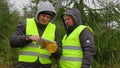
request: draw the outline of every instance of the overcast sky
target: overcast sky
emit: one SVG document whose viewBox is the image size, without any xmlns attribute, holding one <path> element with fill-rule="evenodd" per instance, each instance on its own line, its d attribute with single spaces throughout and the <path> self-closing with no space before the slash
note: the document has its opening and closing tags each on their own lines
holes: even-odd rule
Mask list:
<svg viewBox="0 0 120 68">
<path fill-rule="evenodd" d="M 19 10 L 21 15 L 22 13 L 23 15 L 23 9 L 22 11 L 23 5 L 29 4 L 29 0 L 9 0 L 10 3 L 14 5 L 14 8 Z M 88 4 L 88 1 L 86 1 L 86 4 L 90 6 L 89 7 L 93 8 L 95 6 L 92 4 Z M 91 2 L 91 1 L 90 0 L 90 2 Z M 96 6 L 96 8 L 97 8 L 97 7 Z"/>
<path fill-rule="evenodd" d="M 24 4 L 24 5 L 29 3 L 29 0 L 9 0 L 9 1 L 12 5 L 13 3 L 15 7 L 20 8 L 21 8 L 23 4 Z"/>
<path fill-rule="evenodd" d="M 29 4 L 29 0 L 9 0 L 10 3 L 14 5 L 14 8 L 18 9 L 20 12 L 21 10 L 20 14 L 24 13 L 23 12 L 22 9 L 23 5 Z"/>
<path fill-rule="evenodd" d="M 21 14 L 24 12 L 22 11 L 23 5 L 29 4 L 29 0 L 9 0 L 10 3 L 15 5 L 13 6 L 20 11 L 20 15 Z M 90 2 L 86 1 L 86 3 L 87 5 L 92 8 L 100 8 L 99 5 L 95 4 L 98 6 L 95 6 L 93 5 L 91 0 L 88 1 Z M 94 1 L 97 3 L 97 1 L 95 0 Z M 120 2 L 119 0 L 115 0 L 115 1 L 119 1 Z"/>
</svg>

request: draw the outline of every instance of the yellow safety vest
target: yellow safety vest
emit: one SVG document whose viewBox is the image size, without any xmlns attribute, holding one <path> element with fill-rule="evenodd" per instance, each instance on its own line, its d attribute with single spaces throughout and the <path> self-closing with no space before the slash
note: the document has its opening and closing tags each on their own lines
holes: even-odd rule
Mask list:
<svg viewBox="0 0 120 68">
<path fill-rule="evenodd" d="M 35 62 L 38 58 L 39 56 L 39 59 L 40 63 L 44 64 L 48 64 L 51 63 L 51 57 L 50 59 L 51 55 L 48 51 L 47 49 L 41 49 L 41 47 L 37 45 L 36 46 L 36 42 L 33 42 L 25 46 L 20 48 L 19 51 L 19 57 L 18 61 L 27 62 Z M 28 20 L 27 18 L 26 31 L 26 35 L 35 35 L 39 36 L 38 30 L 35 22 L 34 18 L 29 18 Z M 48 39 L 49 40 L 54 41 L 55 37 L 55 32 L 56 26 L 54 24 L 50 23 L 49 23 L 46 28 L 42 35 L 42 38 Z"/>
<path fill-rule="evenodd" d="M 91 30 L 92 29 L 88 27 L 83 25 L 78 26 L 72 33 L 71 31 L 71 33 L 68 37 L 66 34 L 63 38 L 62 43 L 63 50 L 62 48 L 62 55 L 60 59 L 60 67 L 63 68 L 81 68 L 82 61 L 83 57 L 83 52 L 81 47 L 81 43 L 79 41 L 79 36 L 83 30 L 83 29 L 88 28 Z"/>
</svg>

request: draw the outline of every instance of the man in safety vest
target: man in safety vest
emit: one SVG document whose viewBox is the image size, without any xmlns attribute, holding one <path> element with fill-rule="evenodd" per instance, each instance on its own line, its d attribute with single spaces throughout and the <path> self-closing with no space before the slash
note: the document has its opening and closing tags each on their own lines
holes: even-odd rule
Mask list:
<svg viewBox="0 0 120 68">
<path fill-rule="evenodd" d="M 64 36 L 62 42 L 62 55 L 60 59 L 60 67 L 63 68 L 90 68 L 91 63 L 92 63 L 94 53 L 95 55 L 94 39 L 92 29 L 90 27 L 83 25 L 82 24 L 82 23 L 79 10 L 75 8 L 70 8 L 72 9 L 69 9 L 64 12 L 62 18 L 63 16 L 64 25 L 66 29 L 66 33 L 67 32 Z"/>
<path fill-rule="evenodd" d="M 55 42 L 54 41 L 56 40 L 56 28 L 55 24 L 54 24 L 50 21 L 53 21 L 56 16 L 56 12 L 52 4 L 48 1 L 44 2 L 39 6 L 41 7 L 38 7 L 38 10 L 36 14 L 35 18 L 27 18 L 25 22 L 20 22 L 17 27 L 16 30 L 12 36 L 10 40 L 10 44 L 12 48 L 13 47 L 19 48 L 19 53 L 18 62 L 19 62 L 16 66 L 16 68 L 51 68 L 52 61 L 52 57 L 54 58 L 58 58 L 60 56 L 61 52 L 61 47 L 56 44 L 57 43 L 50 43 L 44 42 L 45 44 L 46 45 L 38 44 L 38 42 L 41 38 L 44 39 L 51 41 Z"/>
</svg>

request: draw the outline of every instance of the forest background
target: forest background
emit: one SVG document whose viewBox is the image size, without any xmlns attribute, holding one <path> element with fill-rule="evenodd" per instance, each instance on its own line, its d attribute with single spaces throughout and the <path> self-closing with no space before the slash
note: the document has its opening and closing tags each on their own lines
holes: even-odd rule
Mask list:
<svg viewBox="0 0 120 68">
<path fill-rule="evenodd" d="M 118 0 L 49 0 L 54 6 L 57 12 L 57 16 L 54 22 L 57 26 L 60 33 L 58 37 L 60 41 L 65 33 L 65 29 L 64 29 L 61 17 L 61 14 L 67 9 L 74 7 L 78 8 L 80 11 L 82 20 L 84 25 L 88 25 L 89 26 L 93 29 L 94 33 L 95 43 L 96 54 L 95 54 L 93 63 L 92 64 L 92 68 L 119 68 L 120 66 L 120 1 Z M 9 40 L 15 29 L 20 20 L 25 20 L 25 18 L 29 18 L 34 17 L 37 9 L 37 6 L 44 1 L 47 1 L 45 0 L 30 0 L 30 3 L 26 5 L 23 5 L 23 15 L 20 14 L 20 11 L 13 7 L 13 4 L 11 4 L 7 1 L 9 0 L 0 0 L 0 68 L 14 68 L 17 63 L 18 50 L 19 49 L 11 48 L 9 44 Z M 55 64 L 52 68 L 56 68 L 60 65 L 59 64 Z M 87 4 L 91 4 L 94 5 L 94 8 L 92 8 Z"/>
</svg>

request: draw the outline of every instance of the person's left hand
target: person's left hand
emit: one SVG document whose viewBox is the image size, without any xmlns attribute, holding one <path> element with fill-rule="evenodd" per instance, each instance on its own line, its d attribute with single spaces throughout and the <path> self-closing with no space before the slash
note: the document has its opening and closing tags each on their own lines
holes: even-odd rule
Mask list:
<svg viewBox="0 0 120 68">
<path fill-rule="evenodd" d="M 29 39 L 36 42 L 41 38 L 39 36 L 33 35 L 34 36 L 29 36 Z"/>
</svg>

